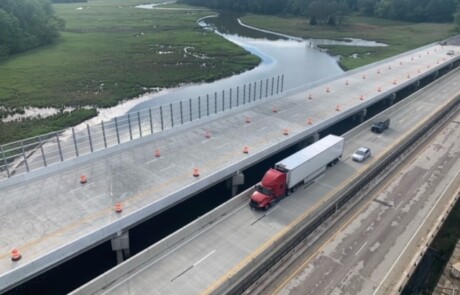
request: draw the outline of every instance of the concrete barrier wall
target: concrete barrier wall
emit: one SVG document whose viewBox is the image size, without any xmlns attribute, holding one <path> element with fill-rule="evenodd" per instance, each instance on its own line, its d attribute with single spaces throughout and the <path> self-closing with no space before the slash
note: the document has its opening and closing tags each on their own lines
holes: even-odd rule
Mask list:
<svg viewBox="0 0 460 295">
<path fill-rule="evenodd" d="M 265 244 L 244 261 L 238 265 L 220 281 L 216 281 L 214 285 L 209 288 L 209 294 L 233 294 L 232 291 L 243 289 L 238 285 L 243 285 L 244 278 L 255 272 L 264 262 L 268 261 L 282 248 L 284 243 L 288 243 L 324 212 L 336 204 L 342 196 L 346 194 L 354 188 L 363 179 L 358 174 L 349 181 L 338 188 L 327 197 L 322 200 L 313 213 L 307 211 Z M 404 147 L 413 137 L 418 135 L 432 121 L 442 113 L 451 108 L 453 104 L 460 100 L 460 96 L 456 96 L 451 102 L 439 107 L 437 111 L 416 126 L 411 130 L 402 138 L 386 149 L 382 156 L 376 159 L 373 164 L 364 171 L 363 174 L 370 174 L 379 169 L 382 164 L 393 158 L 395 154 L 400 153 L 400 147 Z"/>
</svg>

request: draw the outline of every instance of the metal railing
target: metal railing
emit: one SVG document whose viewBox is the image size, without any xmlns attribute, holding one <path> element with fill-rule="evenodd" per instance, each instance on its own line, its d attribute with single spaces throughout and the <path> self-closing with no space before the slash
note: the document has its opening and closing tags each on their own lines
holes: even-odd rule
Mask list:
<svg viewBox="0 0 460 295">
<path fill-rule="evenodd" d="M 57 163 L 65 161 L 127 142 L 131 141 L 194 121 L 246 105 L 282 93 L 284 85 L 284 75 L 249 83 L 235 88 L 209 94 L 150 108 L 120 116 L 91 126 L 87 124 L 22 140 L 0 145 L 0 180 L 39 169 Z"/>
</svg>

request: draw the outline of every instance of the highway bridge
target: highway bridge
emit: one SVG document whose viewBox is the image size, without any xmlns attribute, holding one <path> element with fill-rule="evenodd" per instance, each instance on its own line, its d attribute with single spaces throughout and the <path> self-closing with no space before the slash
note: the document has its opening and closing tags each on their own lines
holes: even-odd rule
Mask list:
<svg viewBox="0 0 460 295">
<path fill-rule="evenodd" d="M 420 260 L 420 251 L 425 251 L 428 240 L 422 240 L 422 249 L 418 239 L 413 246 L 411 234 L 432 234 L 424 221 L 429 218 L 435 220 L 442 208 L 432 209 L 443 198 L 452 199 L 452 185 L 458 188 L 460 157 L 458 114 L 460 100 L 460 90 L 456 87 L 460 74 L 459 69 L 384 112 L 392 119 L 391 129 L 380 135 L 370 132 L 370 122 L 365 123 L 344 135 L 346 142 L 343 160 L 310 185 L 299 190 L 266 212 L 254 211 L 248 205 L 251 189 L 119 266 L 77 290 L 72 294 L 241 294 L 248 287 L 247 278 L 262 276 L 267 270 L 270 274 L 267 279 L 276 286 L 257 293 L 304 294 L 333 294 L 335 289 L 347 291 L 351 294 L 370 294 L 376 290 L 388 295 L 388 285 L 398 287 L 402 266 L 412 266 L 402 262 L 390 279 L 387 274 L 391 273 L 399 259 L 402 248 L 415 255 L 405 255 L 405 261 Z M 279 253 L 289 252 L 286 247 L 295 237 L 297 233 L 312 225 L 318 226 L 316 219 L 321 218 L 321 214 L 335 207 L 348 190 L 377 169 L 378 173 L 363 190 L 369 190 L 378 183 L 374 180 L 395 172 L 394 180 L 368 203 L 368 210 L 345 224 L 349 226 L 334 236 L 335 240 L 317 251 L 318 255 L 308 260 L 313 266 L 305 264 L 290 276 L 284 275 L 285 282 L 279 286 L 280 280 L 272 266 L 277 261 Z M 413 136 L 439 118 L 451 122 L 448 129 L 409 168 L 393 171 L 393 163 L 382 169 L 379 165 L 394 156 L 400 158 L 399 147 L 410 141 Z M 352 162 L 351 155 L 361 145 L 369 146 L 374 153 L 370 161 L 363 163 Z M 454 119 L 446 119 L 446 113 L 458 113 Z M 388 279 L 391 283 L 383 288 L 381 283 Z M 327 225 L 324 219 L 320 219 L 320 224 Z M 361 195 L 364 191 L 357 191 L 354 195 Z M 421 233 L 419 224 L 425 225 Z M 333 214 L 341 213 L 338 207 Z"/>
<path fill-rule="evenodd" d="M 230 179 L 235 190 L 244 178 L 244 170 L 278 151 L 309 139 L 313 141 L 327 128 L 352 116 L 358 120 L 364 120 L 369 107 L 381 101 L 391 104 L 399 92 L 409 87 L 417 88 L 421 81 L 431 80 L 455 68 L 460 60 L 459 46 L 451 44 L 432 44 L 421 48 L 307 87 L 301 91 L 289 92 L 284 96 L 262 101 L 118 146 L 4 180 L 0 184 L 2 203 L 0 210 L 3 225 L 0 234 L 0 291 L 7 290 L 109 238 L 121 261 L 129 251 L 129 228 L 179 203 L 223 179 Z M 197 220 L 199 231 L 194 233 L 209 234 L 212 247 L 199 246 L 199 252 L 189 242 L 182 244 L 185 235 L 158 243 L 153 250 L 145 250 L 158 262 L 173 257 L 162 251 L 171 248 L 185 251 L 187 262 L 165 262 L 164 266 L 158 267 L 167 278 L 155 277 L 155 281 L 169 283 L 167 287 L 161 286 L 161 293 L 177 292 L 186 287 L 197 292 L 219 290 L 228 277 L 232 277 L 235 271 L 247 265 L 248 257 L 264 248 L 260 246 L 274 242 L 300 217 L 308 217 L 331 188 L 339 187 L 348 181 L 350 176 L 365 172 L 363 167 L 347 159 L 341 164 L 327 172 L 317 184 L 308 188 L 308 197 L 300 197 L 301 191 L 266 214 L 248 210 L 245 205 L 248 192 L 237 197 L 205 218 Z M 399 125 L 392 125 L 393 130 L 371 144 L 376 160 L 403 134 L 447 105 L 454 105 L 452 94 L 447 89 L 459 89 L 455 80 L 436 90 L 437 95 L 416 106 L 398 105 L 394 112 L 406 112 Z M 183 283 L 185 277 L 209 262 L 213 264 L 206 273 L 200 274 L 198 286 Z M 211 234 L 213 227 L 207 227 L 210 221 L 244 236 L 229 240 L 227 230 Z M 347 154 L 366 140 L 351 139 L 347 137 Z M 11 261 L 11 249 L 18 249 L 23 256 L 19 261 Z M 133 263 L 146 256 L 137 256 L 119 267 Z M 117 288 L 133 287 L 129 279 L 126 284 L 116 284 Z M 232 247 L 223 255 L 218 245 Z M 247 224 L 233 225 L 235 218 Z M 80 183 L 82 174 L 88 179 L 85 184 Z M 167 266 L 177 267 L 166 272 Z M 249 153 L 242 153 L 247 146 Z M 113 281 L 102 279 L 106 284 Z M 247 214 L 239 217 L 233 214 Z"/>
</svg>

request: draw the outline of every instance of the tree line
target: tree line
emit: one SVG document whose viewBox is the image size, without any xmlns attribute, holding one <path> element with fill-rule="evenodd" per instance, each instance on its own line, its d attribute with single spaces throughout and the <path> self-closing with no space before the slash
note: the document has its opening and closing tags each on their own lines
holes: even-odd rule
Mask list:
<svg viewBox="0 0 460 295">
<path fill-rule="evenodd" d="M 59 35 L 58 30 L 64 26 L 64 21 L 55 16 L 51 1 L 49 0 L 0 0 L 0 58 L 4 58 L 11 54 L 18 53 L 53 42 Z"/>
<path fill-rule="evenodd" d="M 242 12 L 249 12 L 259 14 L 305 16 L 310 18 L 310 23 L 315 24 L 314 22 L 334 24 L 345 16 L 354 11 L 362 15 L 378 17 L 404 21 L 421 22 L 452 22 L 456 11 L 460 10 L 460 0 L 285 0 L 281 1 L 277 0 L 180 0 L 180 2 L 192 5 L 209 7 L 215 9 L 232 10 Z"/>
</svg>

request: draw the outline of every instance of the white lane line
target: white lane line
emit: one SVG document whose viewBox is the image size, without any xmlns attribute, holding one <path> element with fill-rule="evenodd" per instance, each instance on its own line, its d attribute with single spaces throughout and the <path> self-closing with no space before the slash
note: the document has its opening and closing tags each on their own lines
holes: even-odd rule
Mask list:
<svg viewBox="0 0 460 295">
<path fill-rule="evenodd" d="M 367 244 L 369 242 L 366 241 L 360 249 L 356 252 L 355 256 L 357 256 L 364 248 Z"/>
<path fill-rule="evenodd" d="M 268 128 L 266 127 L 267 126 L 263 127 L 257 130 L 260 131 L 262 131 Z"/>
<path fill-rule="evenodd" d="M 102 198 L 106 196 L 106 194 L 102 194 L 97 196 L 96 196 L 87 200 L 83 202 L 83 205 L 90 201 L 96 200 L 97 199 Z"/>
<path fill-rule="evenodd" d="M 211 251 L 209 254 L 208 254 L 202 258 L 194 264 L 192 265 L 195 267 L 206 259 L 210 256 L 216 252 L 216 250 Z"/>
<path fill-rule="evenodd" d="M 217 148 L 218 148 L 218 149 L 223 147 L 229 144 L 230 143 L 225 143 L 223 144 L 215 147 Z"/>
<path fill-rule="evenodd" d="M 460 171 L 458 171 L 456 175 L 452 178 L 451 182 L 445 188 L 436 202 L 420 224 L 416 231 L 412 236 L 410 240 L 406 243 L 406 245 L 392 265 L 373 293 L 372 295 L 375 295 L 379 290 L 399 260 L 406 251 L 409 246 L 422 227 L 430 216 L 433 210 L 435 209 L 442 198 L 442 197 L 450 187 L 456 178 L 459 173 L 460 175 Z"/>
<path fill-rule="evenodd" d="M 158 158 L 155 158 L 151 160 L 146 162 L 146 164 L 149 164 L 150 163 L 158 160 Z"/>
<path fill-rule="evenodd" d="M 176 166 L 176 165 L 173 164 L 169 166 L 162 169 L 160 169 L 160 171 L 164 171 L 172 168 Z"/>
<path fill-rule="evenodd" d="M 270 211 L 265 214 L 265 216 L 267 216 L 280 207 L 278 204 L 277 206 L 273 207 Z"/>
<path fill-rule="evenodd" d="M 397 122 L 401 123 L 405 121 L 405 120 L 406 119 L 402 119 Z"/>
</svg>

